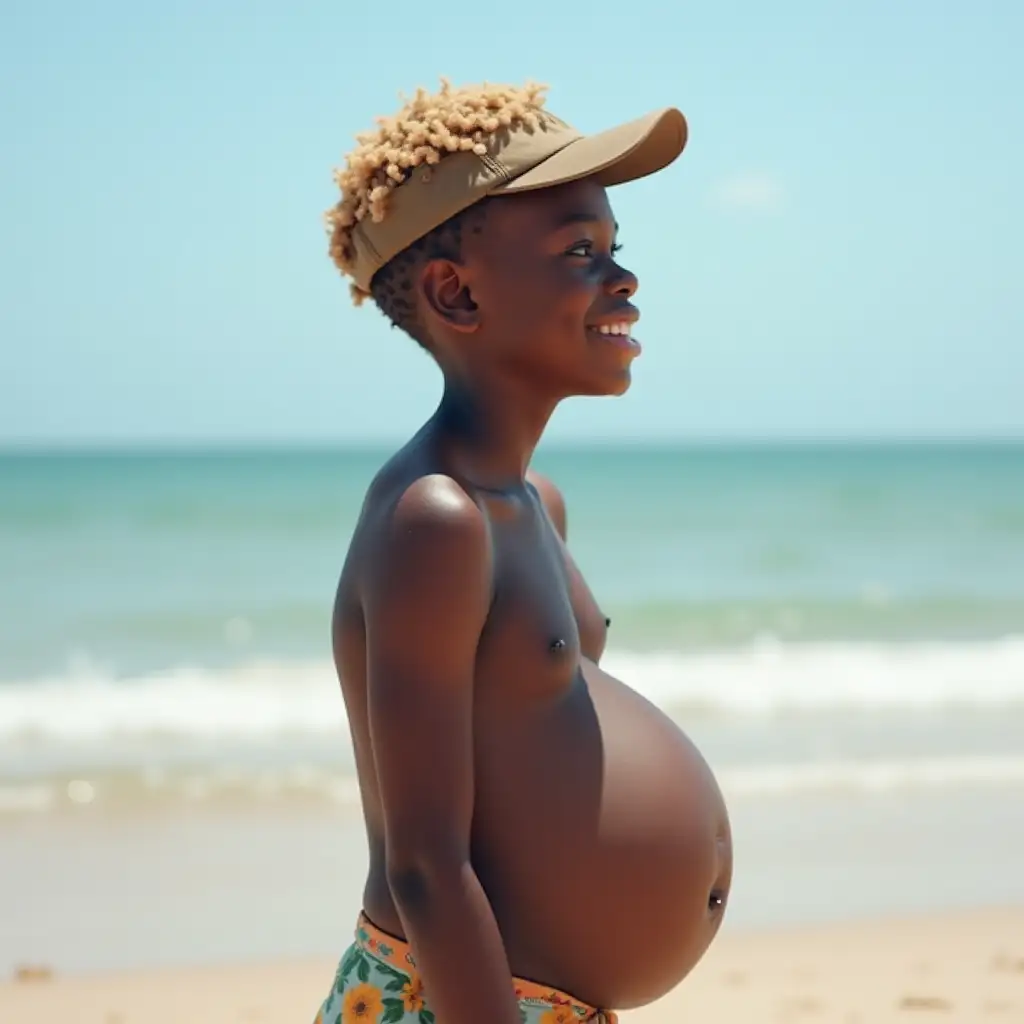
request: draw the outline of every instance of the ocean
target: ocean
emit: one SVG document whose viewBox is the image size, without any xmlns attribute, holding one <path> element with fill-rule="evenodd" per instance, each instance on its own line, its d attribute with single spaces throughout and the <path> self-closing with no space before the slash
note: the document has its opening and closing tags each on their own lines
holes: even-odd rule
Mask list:
<svg viewBox="0 0 1024 1024">
<path fill-rule="evenodd" d="M 0 905 L 0 973 L 28 961 L 66 972 L 338 955 L 348 942 L 366 874 L 367 855 L 341 698 L 329 658 L 329 619 L 335 583 L 366 485 L 387 451 L 280 451 L 19 455 L 0 456 Z M 699 745 L 719 779 L 730 809 L 737 858 L 727 927 L 756 928 L 1024 902 L 1024 449 L 1024 445 L 644 447 L 540 451 L 535 463 L 558 482 L 568 499 L 570 546 L 612 622 L 605 666 L 671 714 Z"/>
<path fill-rule="evenodd" d="M 675 716 L 704 750 L 729 796 L 841 791 L 865 794 L 956 785 L 1024 788 L 1024 445 L 843 445 L 544 448 L 534 460 L 566 493 L 570 547 L 612 622 L 605 666 Z M 366 486 L 388 451 L 326 449 L 63 454 L 8 453 L 0 463 L 0 815 L 17 815 L 193 803 L 357 800 L 341 699 L 329 658 L 329 619 L 336 580 Z"/>
</svg>

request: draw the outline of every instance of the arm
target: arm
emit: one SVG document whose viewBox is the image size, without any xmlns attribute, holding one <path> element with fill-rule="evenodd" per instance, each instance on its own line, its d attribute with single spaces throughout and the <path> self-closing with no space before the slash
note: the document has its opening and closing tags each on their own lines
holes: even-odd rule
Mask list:
<svg viewBox="0 0 1024 1024">
<path fill-rule="evenodd" d="M 476 649 L 491 603 L 491 560 L 488 527 L 479 509 L 452 480 L 438 476 L 417 481 L 400 499 L 375 546 L 364 588 L 370 729 L 385 823 L 388 883 L 438 1021 L 448 1024 L 521 1024 L 509 966 L 494 914 L 470 862 L 470 834 L 474 800 L 473 699 Z"/>
</svg>

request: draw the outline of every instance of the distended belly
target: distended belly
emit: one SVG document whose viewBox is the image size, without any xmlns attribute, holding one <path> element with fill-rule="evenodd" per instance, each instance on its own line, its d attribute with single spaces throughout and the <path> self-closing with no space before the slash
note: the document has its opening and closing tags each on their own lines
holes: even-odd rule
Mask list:
<svg viewBox="0 0 1024 1024">
<path fill-rule="evenodd" d="M 477 816 L 474 826 L 474 863 L 498 917 L 514 973 L 557 986 L 593 1004 L 624 1009 L 654 1001 L 678 983 L 698 961 L 717 930 L 722 911 L 709 905 L 710 897 L 728 890 L 731 872 L 731 845 L 726 808 L 709 767 L 681 730 L 653 705 L 594 665 L 585 662 L 583 680 L 560 699 L 521 714 L 502 714 L 500 722 L 477 721 Z"/>
</svg>

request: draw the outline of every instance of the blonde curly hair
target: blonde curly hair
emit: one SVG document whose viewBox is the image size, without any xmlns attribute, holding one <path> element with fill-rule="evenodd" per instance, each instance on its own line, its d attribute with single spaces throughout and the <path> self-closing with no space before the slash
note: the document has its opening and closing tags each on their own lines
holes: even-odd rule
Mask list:
<svg viewBox="0 0 1024 1024">
<path fill-rule="evenodd" d="M 367 216 L 376 223 L 386 218 L 390 196 L 419 165 L 439 163 L 447 154 L 471 151 L 483 155 L 487 138 L 503 128 L 537 127 L 545 99 L 546 86 L 530 83 L 521 87 L 487 84 L 455 88 L 444 78 L 438 92 L 431 94 L 420 87 L 394 116 L 377 118 L 377 129 L 357 136 L 357 146 L 346 156 L 344 165 L 333 173 L 342 197 L 326 214 L 330 256 L 343 276 L 352 277 L 356 255 L 352 237 L 354 227 Z M 418 331 L 410 330 L 408 300 L 397 310 L 392 300 L 405 289 L 395 284 L 393 264 L 410 270 L 415 256 L 431 249 L 431 241 L 438 241 L 441 255 L 452 256 L 452 244 L 458 245 L 458 215 L 422 238 L 378 271 L 369 292 L 351 283 L 350 290 L 356 306 L 371 296 L 393 323 L 423 342 Z"/>
</svg>

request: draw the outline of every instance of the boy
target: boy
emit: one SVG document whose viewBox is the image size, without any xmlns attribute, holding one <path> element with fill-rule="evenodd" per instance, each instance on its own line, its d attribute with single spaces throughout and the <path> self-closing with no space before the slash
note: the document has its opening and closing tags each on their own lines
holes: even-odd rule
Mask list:
<svg viewBox="0 0 1024 1024">
<path fill-rule="evenodd" d="M 672 108 L 593 137 L 584 137 L 545 110 L 540 87 L 454 89 L 446 84 L 437 95 L 419 92 L 398 115 L 363 137 L 337 177 L 343 197 L 329 215 L 332 256 L 360 301 L 368 296 L 438 362 L 445 380 L 438 410 L 371 483 L 341 576 L 334 614 L 334 652 L 351 729 L 370 851 L 363 915 L 318 1019 L 322 1024 L 555 1024 L 614 1020 L 611 1010 L 645 1004 L 671 989 L 703 955 L 720 923 L 731 872 L 730 828 L 721 795 L 704 761 L 673 723 L 645 700 L 598 668 L 606 623 L 554 524 L 564 525 L 564 510 L 553 485 L 527 481 L 529 459 L 557 403 L 573 395 L 617 395 L 626 391 L 639 345 L 633 338 L 635 277 L 617 263 L 617 229 L 604 187 L 654 173 L 680 154 L 687 138 L 684 116 Z"/>
</svg>

